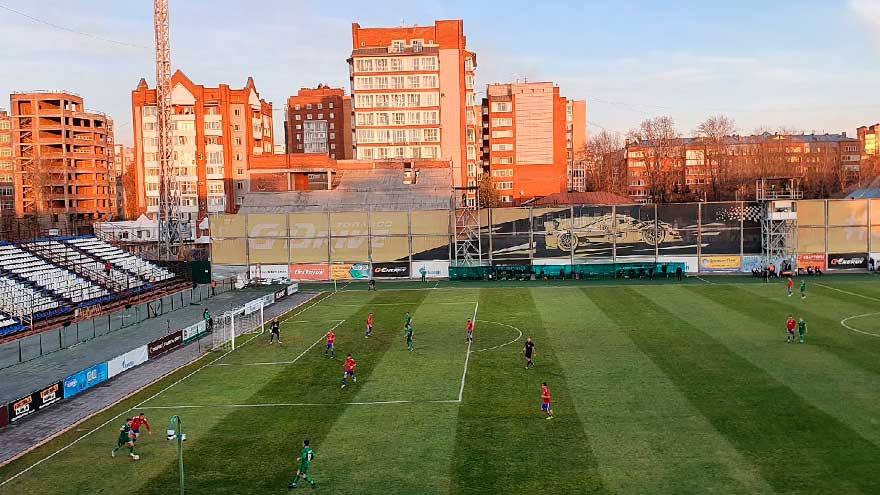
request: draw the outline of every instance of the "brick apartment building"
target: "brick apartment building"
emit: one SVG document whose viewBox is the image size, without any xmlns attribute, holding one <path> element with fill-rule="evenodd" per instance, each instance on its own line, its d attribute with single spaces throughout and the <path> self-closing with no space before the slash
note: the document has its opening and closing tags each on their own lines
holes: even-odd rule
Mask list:
<svg viewBox="0 0 880 495">
<path fill-rule="evenodd" d="M 862 126 L 857 129 L 857 137 L 859 142 L 862 159 L 867 159 L 873 157 L 880 157 L 880 123 L 869 126 Z"/>
<path fill-rule="evenodd" d="M 588 138 L 586 125 L 587 117 L 587 108 L 585 100 L 576 100 L 568 99 L 566 105 L 566 135 L 568 170 L 568 191 L 584 192 L 586 188 L 586 166 L 584 153 Z"/>
<path fill-rule="evenodd" d="M 42 227 L 60 228 L 69 231 L 89 231 L 91 221 L 111 218 L 116 210 L 116 198 L 115 183 L 111 178 L 113 136 L 111 119 L 102 113 L 85 110 L 83 98 L 72 93 L 60 91 L 13 93 L 10 98 L 11 106 L 14 182 L 14 201 L 16 218 L 38 218 Z"/>
<path fill-rule="evenodd" d="M 351 99 L 342 88 L 331 88 L 325 85 L 319 85 L 315 88 L 301 88 L 295 96 L 289 96 L 287 103 L 287 119 L 285 123 L 285 135 L 286 149 L 288 153 L 315 153 L 326 154 L 335 159 L 351 159 L 353 155 L 352 110 Z"/>
<path fill-rule="evenodd" d="M 14 187 L 13 176 L 14 172 L 13 159 L 12 132 L 12 121 L 11 117 L 6 109 L 0 109 L 0 216 L 13 216 L 15 212 L 14 207 Z"/>
<path fill-rule="evenodd" d="M 479 105 L 474 92 L 474 75 L 477 64 L 475 54 L 467 49 L 462 20 L 438 20 L 431 26 L 380 28 L 363 28 L 357 23 L 352 23 L 352 52 L 349 60 L 354 111 L 355 143 L 355 158 L 362 160 L 443 160 L 451 163 L 455 187 L 475 185 L 479 170 L 478 141 L 480 134 Z M 468 192 L 467 201 L 472 204 L 476 202 L 474 192 Z"/>
<path fill-rule="evenodd" d="M 115 179 L 116 186 L 117 210 L 116 214 L 118 218 L 133 219 L 126 210 L 125 199 L 125 191 L 134 188 L 134 183 L 128 184 L 125 181 L 127 173 L 132 174 L 131 170 L 134 164 L 134 148 L 120 144 L 114 144 L 112 175 Z M 137 214 L 133 212 L 135 219 Z"/>
<path fill-rule="evenodd" d="M 172 77 L 171 85 L 172 121 L 175 127 L 173 136 L 175 172 L 182 196 L 182 211 L 193 224 L 200 223 L 198 235 L 205 234 L 203 219 L 211 212 L 235 212 L 242 196 L 248 190 L 248 157 L 274 153 L 272 104 L 260 98 L 253 81 L 250 77 L 243 88 L 235 89 L 226 84 L 211 87 L 195 84 L 179 69 Z M 158 212 L 159 196 L 159 173 L 156 92 L 142 78 L 132 95 L 134 142 L 134 191 L 127 192 L 126 203 L 128 209 L 137 214 L 146 213 L 148 217 L 155 218 Z"/>
<path fill-rule="evenodd" d="M 586 108 L 584 102 L 570 102 L 560 95 L 560 89 L 551 82 L 535 82 L 531 83 L 491 84 L 487 86 L 487 97 L 483 99 L 483 171 L 490 174 L 503 204 L 520 204 L 534 198 L 567 191 L 576 150 L 584 145 L 586 138 Z"/>
<path fill-rule="evenodd" d="M 858 177 L 861 158 L 859 151 L 859 140 L 842 134 L 785 135 L 764 133 L 760 135 L 726 137 L 719 146 L 701 138 L 679 138 L 665 144 L 631 141 L 627 143 L 625 156 L 626 192 L 636 202 L 663 202 L 687 200 L 747 199 L 751 197 L 755 178 L 774 176 L 801 176 L 809 195 L 811 187 L 818 194 L 831 194 L 829 188 L 834 182 L 845 186 Z"/>
</svg>

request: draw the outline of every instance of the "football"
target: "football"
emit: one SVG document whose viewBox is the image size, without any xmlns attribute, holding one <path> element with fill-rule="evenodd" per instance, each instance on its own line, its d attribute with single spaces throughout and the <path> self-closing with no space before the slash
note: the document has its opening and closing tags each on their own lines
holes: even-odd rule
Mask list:
<svg viewBox="0 0 880 495">
<path fill-rule="evenodd" d="M 137 461 L 140 459 L 139 455 L 135 454 L 134 454 L 131 456 L 132 460 Z"/>
</svg>

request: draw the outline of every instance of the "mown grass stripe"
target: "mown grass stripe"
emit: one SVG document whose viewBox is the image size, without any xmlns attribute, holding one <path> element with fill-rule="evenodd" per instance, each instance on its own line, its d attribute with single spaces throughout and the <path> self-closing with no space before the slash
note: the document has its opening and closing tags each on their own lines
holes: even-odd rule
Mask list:
<svg viewBox="0 0 880 495">
<path fill-rule="evenodd" d="M 314 410 L 289 409 L 273 411 L 271 418 L 266 419 L 264 415 L 231 409 L 206 435 L 189 443 L 188 450 L 205 452 L 211 455 L 190 455 L 187 464 L 188 484 L 194 493 L 239 494 L 241 485 L 247 485 L 252 493 L 272 493 L 283 492 L 295 469 L 294 462 L 304 438 L 309 438 L 316 451 L 320 453 L 320 444 L 349 406 L 340 403 L 339 407 Z M 265 403 L 275 401 L 280 390 L 292 387 L 309 391 L 315 402 L 336 401 L 343 402 L 339 386 L 341 363 L 346 351 L 358 355 L 368 355 L 377 362 L 392 344 L 393 337 L 391 333 L 375 335 L 373 339 L 363 339 L 362 329 L 347 336 L 341 331 L 337 331 L 337 359 L 325 359 L 317 350 L 298 363 L 298 368 L 282 370 L 248 399 L 246 403 Z M 404 296 L 389 292 L 377 293 L 344 324 L 361 329 L 371 302 L 391 302 L 406 298 L 417 308 L 427 296 L 428 292 L 413 292 Z M 177 490 L 178 472 L 175 465 L 170 466 L 135 493 L 142 494 L 165 494 Z M 359 381 L 368 381 L 371 371 L 370 367 L 358 367 Z"/>
<path fill-rule="evenodd" d="M 519 325 L 526 321 L 530 322 L 526 334 L 532 336 L 540 350 L 534 369 L 525 371 L 519 345 L 472 355 L 463 401 L 459 409 L 454 452 L 455 459 L 451 467 L 452 493 L 554 493 L 565 494 L 606 493 L 590 443 L 566 382 L 566 377 L 556 358 L 551 335 L 544 327 L 530 291 L 518 291 L 482 289 L 480 299 L 480 319 Z M 547 381 L 552 390 L 556 417 L 546 421 L 540 411 L 540 383 Z M 482 330 L 478 323 L 475 335 L 478 344 Z"/>
<path fill-rule="evenodd" d="M 709 290 L 694 292 L 738 313 L 776 323 L 776 332 L 781 340 L 785 334 L 784 325 L 788 315 L 793 315 L 797 318 L 804 317 L 808 324 L 808 338 L 811 344 L 819 345 L 827 352 L 831 353 L 861 369 L 880 374 L 880 340 L 871 337 L 861 336 L 846 329 L 839 323 L 845 317 L 869 312 L 871 307 L 870 302 L 831 291 L 834 296 L 825 299 L 825 294 L 820 298 L 815 294 L 802 301 L 798 296 L 786 297 L 782 289 L 778 292 L 756 291 L 750 288 L 724 287 L 713 288 Z M 837 302 L 831 304 L 828 299 Z"/>
<path fill-rule="evenodd" d="M 875 466 L 880 450 L 846 425 L 808 403 L 790 389 L 688 322 L 631 289 L 611 293 L 603 291 L 590 292 L 590 296 L 600 309 L 626 329 L 635 332 L 633 340 L 673 381 L 719 432 L 759 468 L 764 479 L 778 492 L 799 493 L 877 493 L 880 488 Z"/>
</svg>

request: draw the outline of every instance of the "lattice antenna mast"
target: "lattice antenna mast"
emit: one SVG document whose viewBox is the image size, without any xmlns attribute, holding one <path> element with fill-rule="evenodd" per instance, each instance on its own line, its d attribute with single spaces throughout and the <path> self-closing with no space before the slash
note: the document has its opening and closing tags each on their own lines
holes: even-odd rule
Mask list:
<svg viewBox="0 0 880 495">
<path fill-rule="evenodd" d="M 158 215 L 159 253 L 160 260 L 174 258 L 181 241 L 182 221 L 179 188 L 174 176 L 171 92 L 171 51 L 169 37 L 169 0 L 154 0 L 154 26 L 156 45 L 156 71 L 158 156 L 160 168 L 159 213 Z"/>
</svg>

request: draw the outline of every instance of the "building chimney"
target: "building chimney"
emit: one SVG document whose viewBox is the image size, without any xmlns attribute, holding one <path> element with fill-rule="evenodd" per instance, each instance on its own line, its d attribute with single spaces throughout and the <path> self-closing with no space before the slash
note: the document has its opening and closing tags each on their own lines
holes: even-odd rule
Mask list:
<svg viewBox="0 0 880 495">
<path fill-rule="evenodd" d="M 847 137 L 847 135 L 846 131 L 843 131 L 842 133 L 842 137 L 845 138 Z"/>
</svg>

